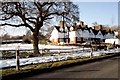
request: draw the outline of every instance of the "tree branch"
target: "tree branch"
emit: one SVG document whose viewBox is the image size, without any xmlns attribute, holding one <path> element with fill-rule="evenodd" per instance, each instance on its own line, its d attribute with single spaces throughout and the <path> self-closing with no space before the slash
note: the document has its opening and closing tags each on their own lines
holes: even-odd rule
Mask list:
<svg viewBox="0 0 120 80">
<path fill-rule="evenodd" d="M 55 13 L 50 13 L 45 16 L 44 17 L 44 18 L 48 17 L 52 15 L 62 15 L 62 13 L 54 12 Z"/>
<path fill-rule="evenodd" d="M 17 25 L 6 23 L 2 24 L 0 24 L 0 26 L 4 26 L 8 25 L 9 26 L 16 27 L 25 26 L 25 24 L 19 24 Z"/>
<path fill-rule="evenodd" d="M 30 17 L 25 19 L 32 19 L 36 20 L 36 18 L 34 17 Z"/>
<path fill-rule="evenodd" d="M 25 19 L 31 23 L 36 24 L 36 22 L 31 20 L 29 19 L 31 18 L 27 18 Z"/>
<path fill-rule="evenodd" d="M 15 7 L 18 13 L 22 14 L 21 5 L 21 4 L 17 2 L 16 4 L 15 2 L 16 7 Z"/>
<path fill-rule="evenodd" d="M 40 12 L 41 10 L 40 6 L 42 6 L 38 3 L 34 2 L 35 5 Z"/>
<path fill-rule="evenodd" d="M 14 15 L 9 16 L 11 17 L 7 17 L 5 16 L 4 18 L 0 19 L 0 20 L 4 20 L 3 21 L 11 19 Z"/>
<path fill-rule="evenodd" d="M 55 17 L 48 17 L 44 18 L 44 20 L 46 20 L 54 18 Z"/>
</svg>

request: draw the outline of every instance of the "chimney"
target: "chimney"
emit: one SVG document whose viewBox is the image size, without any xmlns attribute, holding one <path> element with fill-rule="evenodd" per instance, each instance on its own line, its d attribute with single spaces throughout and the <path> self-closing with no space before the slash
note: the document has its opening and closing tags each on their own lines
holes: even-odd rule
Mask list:
<svg viewBox="0 0 120 80">
<path fill-rule="evenodd" d="M 76 31 L 77 27 L 77 23 L 74 23 L 73 25 Z"/>
<path fill-rule="evenodd" d="M 80 26 L 83 27 L 84 26 L 84 22 L 82 21 L 80 21 Z"/>
<path fill-rule="evenodd" d="M 87 26 L 89 25 L 84 25 L 85 28 L 89 27 Z"/>
<path fill-rule="evenodd" d="M 60 28 L 63 28 L 63 21 L 60 21 L 60 25 L 59 23 Z"/>
<path fill-rule="evenodd" d="M 95 26 L 92 26 L 92 29 L 95 29 Z"/>
<path fill-rule="evenodd" d="M 102 30 L 103 29 L 102 25 L 99 25 L 99 29 Z"/>
<path fill-rule="evenodd" d="M 76 26 L 78 24 L 76 23 L 75 22 L 73 26 Z"/>
<path fill-rule="evenodd" d="M 111 31 L 113 30 L 109 29 L 109 33 L 113 32 Z"/>
</svg>

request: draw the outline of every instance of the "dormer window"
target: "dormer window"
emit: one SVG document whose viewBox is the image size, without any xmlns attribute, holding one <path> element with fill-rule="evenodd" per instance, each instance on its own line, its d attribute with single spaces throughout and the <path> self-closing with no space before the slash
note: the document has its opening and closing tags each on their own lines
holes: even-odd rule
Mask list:
<svg viewBox="0 0 120 80">
<path fill-rule="evenodd" d="M 70 27 L 70 31 L 73 31 L 73 27 Z"/>
<path fill-rule="evenodd" d="M 63 28 L 60 27 L 59 29 L 62 33 L 63 32 Z"/>
</svg>

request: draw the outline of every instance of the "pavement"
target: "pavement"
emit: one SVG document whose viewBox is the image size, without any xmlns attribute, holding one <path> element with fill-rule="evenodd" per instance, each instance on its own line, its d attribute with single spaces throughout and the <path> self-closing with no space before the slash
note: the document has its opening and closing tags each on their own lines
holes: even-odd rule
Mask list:
<svg viewBox="0 0 120 80">
<path fill-rule="evenodd" d="M 33 79 L 38 80 L 36 79 L 41 80 L 59 80 L 59 79 L 63 80 L 67 79 L 65 80 L 71 80 L 69 79 L 76 80 L 105 80 L 103 79 L 108 80 L 120 80 L 118 79 L 119 77 L 119 71 L 120 73 L 119 64 L 119 60 L 118 60 L 120 57 L 120 56 L 116 56 L 118 57 L 114 57 L 106 59 L 105 59 L 90 63 L 79 65 L 66 68 L 61 69 L 46 73 L 34 75 L 23 79 L 19 79 L 22 80 L 35 80 Z"/>
</svg>

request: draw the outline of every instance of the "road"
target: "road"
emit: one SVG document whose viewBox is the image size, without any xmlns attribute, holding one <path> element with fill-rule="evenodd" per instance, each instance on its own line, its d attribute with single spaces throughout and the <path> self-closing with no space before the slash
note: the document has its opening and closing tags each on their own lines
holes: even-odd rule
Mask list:
<svg viewBox="0 0 120 80">
<path fill-rule="evenodd" d="M 79 65 L 72 67 L 61 69 L 57 70 L 53 72 L 50 72 L 36 75 L 26 78 L 26 79 L 30 80 L 36 78 L 40 79 L 41 78 L 50 78 L 48 79 L 52 78 L 50 79 L 55 78 L 118 78 L 118 71 L 119 73 L 118 68 L 118 64 L 119 66 L 118 62 L 118 58 L 120 58 L 120 57 L 113 57 L 111 58 L 102 60 L 94 62 L 81 65 Z"/>
</svg>

